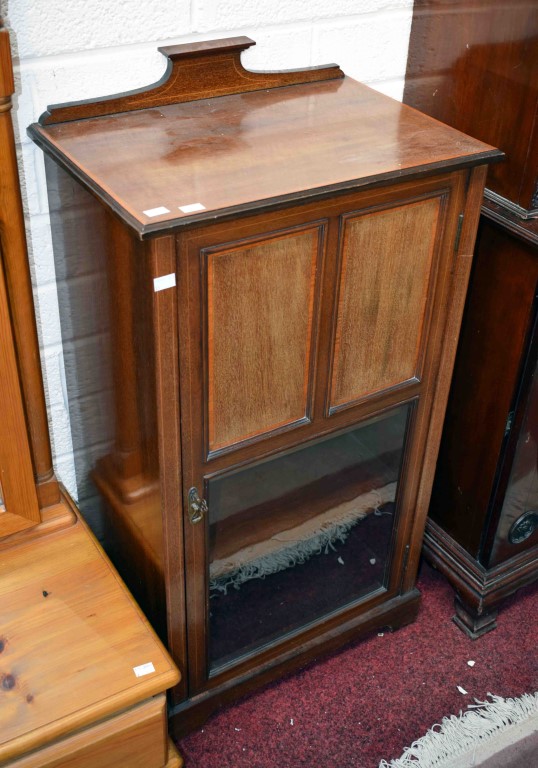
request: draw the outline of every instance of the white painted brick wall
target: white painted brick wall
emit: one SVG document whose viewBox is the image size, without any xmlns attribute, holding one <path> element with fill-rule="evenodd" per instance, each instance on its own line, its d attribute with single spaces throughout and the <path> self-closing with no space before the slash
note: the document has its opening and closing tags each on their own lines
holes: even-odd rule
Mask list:
<svg viewBox="0 0 538 768">
<path fill-rule="evenodd" d="M 413 0 L 213 0 L 6 0 L 0 0 L 0 14 L 11 33 L 17 88 L 14 113 L 31 264 L 48 408 L 56 471 L 71 492 L 76 495 L 69 417 L 61 382 L 63 354 L 59 323 L 55 269 L 53 262 L 43 158 L 26 136 L 26 127 L 36 120 L 49 104 L 94 97 L 144 86 L 159 79 L 165 69 L 165 59 L 155 50 L 162 45 L 247 34 L 258 43 L 242 55 L 245 66 L 254 70 L 292 68 L 337 62 L 346 73 L 398 99 L 402 96 Z"/>
</svg>

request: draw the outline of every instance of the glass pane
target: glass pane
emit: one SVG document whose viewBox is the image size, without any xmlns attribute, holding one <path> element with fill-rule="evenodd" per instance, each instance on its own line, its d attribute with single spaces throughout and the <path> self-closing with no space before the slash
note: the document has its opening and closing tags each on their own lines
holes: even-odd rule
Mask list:
<svg viewBox="0 0 538 768">
<path fill-rule="evenodd" d="M 506 541 L 511 545 L 523 544 L 527 546 L 538 542 L 538 473 L 537 469 L 538 457 L 538 375 L 535 369 L 527 404 L 524 420 L 521 427 L 507 490 L 505 496 L 493 554 L 494 559 L 497 555 L 506 557 L 515 554 L 516 550 L 506 551 Z"/>
<path fill-rule="evenodd" d="M 3 495 L 2 486 L 0 481 L 0 512 L 5 511 L 5 507 Z"/>
<path fill-rule="evenodd" d="M 361 426 L 234 472 L 211 479 L 208 484 L 210 552 L 210 662 L 212 667 L 220 665 L 349 604 L 385 586 L 395 517 L 395 500 L 409 410 L 407 404 L 366 422 Z"/>
</svg>

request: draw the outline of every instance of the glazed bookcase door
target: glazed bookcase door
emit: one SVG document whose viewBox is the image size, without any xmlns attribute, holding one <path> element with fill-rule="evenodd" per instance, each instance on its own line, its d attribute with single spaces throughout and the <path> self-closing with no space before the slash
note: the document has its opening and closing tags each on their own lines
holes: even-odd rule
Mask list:
<svg viewBox="0 0 538 768">
<path fill-rule="evenodd" d="M 280 211 L 277 219 L 268 214 L 193 231 L 178 238 L 179 285 L 185 289 L 179 312 L 184 521 L 186 544 L 187 616 L 191 694 L 271 662 L 285 646 L 290 649 L 341 621 L 400 593 L 441 349 L 458 214 L 462 202 L 463 176 L 451 175 Z"/>
<path fill-rule="evenodd" d="M 232 471 L 207 478 L 204 485 L 208 508 L 207 516 L 209 583 L 208 650 L 209 672 L 214 673 L 353 604 L 387 592 L 389 585 L 389 569 L 393 540 L 399 516 L 398 490 L 412 406 L 406 403 L 353 427 Z"/>
</svg>

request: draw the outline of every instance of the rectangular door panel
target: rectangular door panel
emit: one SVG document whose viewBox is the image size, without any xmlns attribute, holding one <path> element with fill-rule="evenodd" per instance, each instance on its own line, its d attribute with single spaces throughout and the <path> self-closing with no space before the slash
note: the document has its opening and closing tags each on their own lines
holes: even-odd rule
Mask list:
<svg viewBox="0 0 538 768">
<path fill-rule="evenodd" d="M 310 418 L 310 384 L 313 361 L 314 311 L 318 262 L 322 237 L 321 227 L 317 226 L 243 244 L 232 244 L 202 251 L 206 266 L 207 314 L 206 359 L 207 372 L 208 448 L 211 454 Z"/>
<path fill-rule="evenodd" d="M 332 374 L 330 392 L 330 412 L 349 406 L 367 397 L 420 377 L 420 366 L 428 302 L 431 293 L 433 265 L 438 235 L 443 196 L 437 196 L 359 215 L 349 214 L 342 217 L 342 232 L 340 248 L 341 261 L 336 322 L 332 358 Z"/>
</svg>

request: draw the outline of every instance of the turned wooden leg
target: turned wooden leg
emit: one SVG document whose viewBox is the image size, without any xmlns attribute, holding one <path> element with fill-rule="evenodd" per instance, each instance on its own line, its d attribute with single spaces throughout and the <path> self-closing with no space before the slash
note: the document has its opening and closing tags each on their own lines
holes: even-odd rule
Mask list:
<svg viewBox="0 0 538 768">
<path fill-rule="evenodd" d="M 496 628 L 497 609 L 486 609 L 481 600 L 476 604 L 471 604 L 467 601 L 463 601 L 459 595 L 455 596 L 455 606 L 456 614 L 453 618 L 454 623 L 472 639 L 476 639 L 488 632 Z"/>
</svg>

